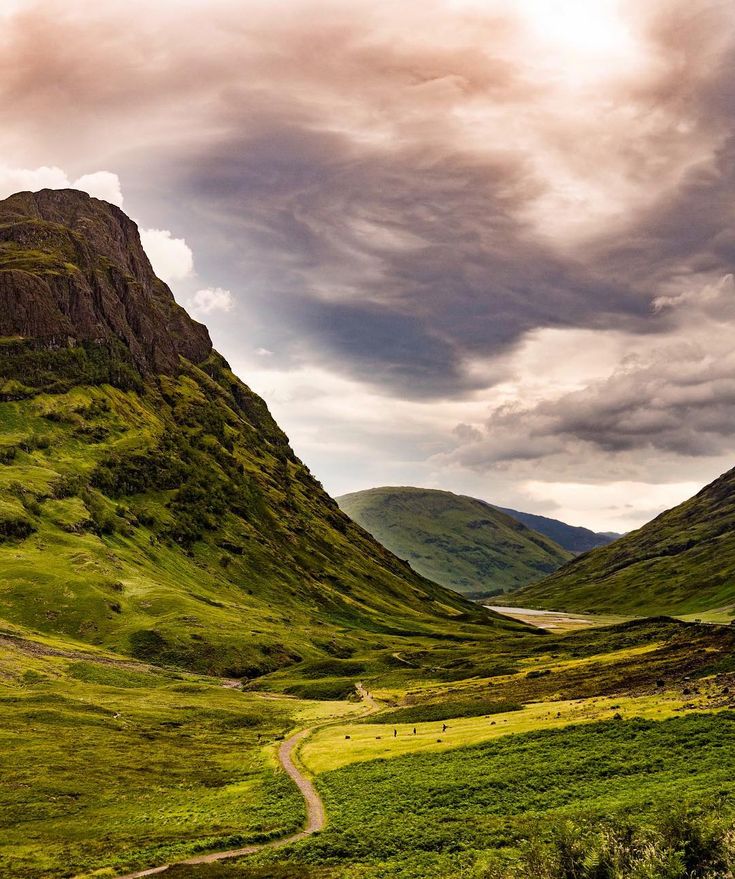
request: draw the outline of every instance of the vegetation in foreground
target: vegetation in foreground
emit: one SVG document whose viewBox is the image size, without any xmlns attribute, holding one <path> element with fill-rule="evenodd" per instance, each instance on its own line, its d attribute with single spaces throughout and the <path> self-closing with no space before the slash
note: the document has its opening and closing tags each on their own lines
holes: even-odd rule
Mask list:
<svg viewBox="0 0 735 879">
<path fill-rule="evenodd" d="M 712 800 L 706 808 L 679 804 L 648 817 L 645 823 L 638 823 L 624 816 L 615 820 L 581 823 L 567 820 L 551 830 L 546 839 L 533 838 L 524 845 L 517 860 L 509 866 L 487 870 L 487 879 L 515 879 L 519 876 L 532 876 L 536 879 L 682 879 L 731 879 L 735 865 L 735 828 L 731 809 L 725 808 L 725 814 L 720 814 L 721 803 Z"/>
<path fill-rule="evenodd" d="M 0 874 L 7 879 L 74 876 L 106 866 L 122 868 L 143 867 L 199 851 L 279 836 L 298 829 L 304 820 L 304 803 L 274 759 L 274 742 L 316 713 L 308 704 L 248 695 L 217 681 L 116 659 L 93 652 L 71 652 L 62 645 L 1 639 L 0 652 Z M 348 705 L 319 707 L 317 712 L 351 710 Z"/>
<path fill-rule="evenodd" d="M 531 876 L 543 879 L 727 879 L 733 866 L 732 818 L 735 813 L 735 781 L 730 770 L 735 754 L 735 713 L 692 715 L 660 722 L 630 719 L 513 736 L 470 748 L 360 763 L 318 777 L 332 821 L 323 833 L 286 852 L 261 855 L 251 862 L 231 866 L 228 876 L 246 878 L 255 864 L 292 864 L 342 879 L 435 879 L 527 879 Z M 219 875 L 211 870 L 183 867 L 174 875 L 195 879 Z"/>
<path fill-rule="evenodd" d="M 357 877 L 456 877 L 461 863 L 478 870 L 489 858 L 519 852 L 528 813 L 554 811 L 561 791 L 570 789 L 564 813 L 582 821 L 587 807 L 575 812 L 574 802 L 597 798 L 605 777 L 613 804 L 627 775 L 625 748 L 641 747 L 640 776 L 667 796 L 666 745 L 648 747 L 673 714 L 680 725 L 696 716 L 702 727 L 679 726 L 671 736 L 698 756 L 688 769 L 713 791 L 714 767 L 721 765 L 726 776 L 730 746 L 721 730 L 735 691 L 732 630 L 662 620 L 554 636 L 528 636 L 516 654 L 495 658 L 495 677 L 471 676 L 491 669 L 480 647 L 447 647 L 453 655 L 465 648 L 463 677 L 446 681 L 429 644 L 411 658 L 412 665 L 335 660 L 281 670 L 260 682 L 274 681 L 274 689 L 331 684 L 333 670 L 350 670 L 352 688 L 361 679 L 380 700 L 386 715 L 360 719 L 362 708 L 354 701 L 310 701 L 274 692 L 244 691 L 234 683 L 154 666 L 55 639 L 0 637 L 0 754 L 0 812 L 3 816 L 0 874 L 17 879 L 53 879 L 94 874 L 107 877 L 196 853 L 275 838 L 299 828 L 304 818 L 303 801 L 273 760 L 279 739 L 293 730 L 327 724 L 302 746 L 300 758 L 325 795 L 330 825 L 320 839 L 232 864 L 211 866 L 225 876 L 270 876 Z M 503 767 L 522 766 L 527 751 L 539 765 L 549 750 L 575 765 L 575 787 L 549 763 L 558 784 L 544 788 L 539 777 L 512 817 L 513 834 L 497 835 L 498 810 L 487 815 L 494 832 L 482 846 L 466 830 L 475 821 L 469 807 L 482 811 L 481 788 L 502 789 L 506 804 L 520 793 L 512 772 L 499 787 L 489 783 Z M 368 860 L 353 839 L 384 836 L 382 822 L 393 822 L 407 832 L 405 845 L 388 856 L 389 837 Z M 476 776 L 472 796 L 452 820 L 461 785 Z M 416 821 L 442 834 L 430 852 Z M 387 759 L 375 760 L 366 744 L 388 744 Z M 398 712 L 411 711 L 412 722 L 397 724 L 398 738 L 391 738 Z M 661 723 L 633 719 L 642 709 Z M 455 716 L 439 721 L 441 707 L 451 707 Z M 670 772 L 683 773 L 683 758 Z M 623 749 L 607 761 L 612 746 Z"/>
</svg>

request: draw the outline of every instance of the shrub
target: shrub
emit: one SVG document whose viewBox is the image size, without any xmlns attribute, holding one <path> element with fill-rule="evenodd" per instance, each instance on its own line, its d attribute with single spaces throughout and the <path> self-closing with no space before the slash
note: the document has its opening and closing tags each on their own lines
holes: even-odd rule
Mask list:
<svg viewBox="0 0 735 879">
<path fill-rule="evenodd" d="M 18 450 L 16 446 L 7 446 L 0 448 L 0 463 L 5 465 L 10 464 L 14 461 Z"/>
<path fill-rule="evenodd" d="M 18 515 L 5 514 L 0 516 L 0 541 L 11 539 L 24 539 L 30 536 L 36 530 L 34 525 L 27 519 Z"/>
<path fill-rule="evenodd" d="M 304 664 L 302 671 L 305 677 L 312 678 L 317 678 L 355 676 L 359 676 L 365 672 L 365 668 L 364 664 L 358 661 L 335 658 Z"/>
<path fill-rule="evenodd" d="M 681 806 L 655 816 L 652 826 L 634 824 L 622 817 L 595 824 L 565 821 L 547 836 L 535 835 L 523 846 L 520 857 L 515 863 L 501 867 L 492 867 L 485 875 L 485 879 L 520 879 L 532 876 L 536 879 L 731 879 L 735 855 L 735 843 L 732 820 L 720 816 L 718 808 L 713 805 L 709 808 Z"/>
<path fill-rule="evenodd" d="M 343 700 L 355 694 L 355 682 L 351 679 L 334 679 L 319 681 L 307 682 L 291 685 L 285 689 L 286 694 L 297 696 L 301 698 L 327 701 L 334 700 Z"/>
</svg>

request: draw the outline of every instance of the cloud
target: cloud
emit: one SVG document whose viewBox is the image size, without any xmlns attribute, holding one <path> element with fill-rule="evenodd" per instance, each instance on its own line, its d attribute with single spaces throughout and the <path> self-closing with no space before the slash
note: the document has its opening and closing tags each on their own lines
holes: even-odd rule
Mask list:
<svg viewBox="0 0 735 879">
<path fill-rule="evenodd" d="M 43 166 L 33 169 L 5 167 L 0 166 L 0 198 L 5 198 L 19 191 L 38 191 L 45 188 L 54 189 L 74 188 L 121 207 L 123 203 L 120 180 L 116 174 L 105 170 L 83 175 L 72 182 L 62 168 Z"/>
<path fill-rule="evenodd" d="M 192 252 L 184 239 L 174 238 L 169 230 L 157 229 L 140 229 L 141 241 L 157 276 L 167 283 L 187 278 L 192 274 L 194 266 Z"/>
<path fill-rule="evenodd" d="M 94 197 L 108 202 L 122 208 L 123 202 L 120 179 L 115 173 L 103 171 L 81 176 L 71 184 L 73 188 L 83 191 Z"/>
<path fill-rule="evenodd" d="M 19 191 L 37 191 L 44 188 L 51 188 L 56 189 L 69 187 L 70 183 L 66 175 L 60 168 L 43 166 L 35 169 L 28 169 L 0 167 L 0 198 L 5 198 Z"/>
<path fill-rule="evenodd" d="M 51 177 L 61 168 L 116 168 L 137 215 L 157 218 L 145 244 L 160 275 L 193 286 L 190 242 L 213 289 L 237 290 L 242 312 L 222 324 L 217 342 L 232 361 L 246 347 L 273 350 L 268 381 L 308 382 L 321 403 L 299 411 L 298 436 L 340 434 L 353 457 L 390 476 L 399 459 L 417 475 L 495 494 L 543 474 L 549 484 L 704 480 L 733 453 L 731 307 L 726 278 L 735 263 L 735 22 L 724 0 L 672 0 L 539 3 L 535 0 L 437 0 L 399 4 L 382 0 L 289 0 L 288 7 L 249 0 L 190 0 L 183 17 L 176 1 L 89 4 L 83 0 L 36 0 L 4 21 L 0 41 L 0 99 L 5 110 L 0 149 L 9 166 L 31 165 Z M 329 401 L 336 388 L 362 401 L 351 428 Z M 389 411 L 397 416 L 378 452 L 372 428 Z M 261 371 L 265 359 L 255 354 L 245 368 Z M 332 464 L 327 454 L 319 459 L 327 482 Z"/>
<path fill-rule="evenodd" d="M 735 355 L 731 346 L 735 326 L 735 284 L 730 274 L 699 289 L 657 301 L 658 312 L 667 316 L 667 331 L 652 341 L 633 336 L 618 339 L 625 354 L 607 374 L 587 382 L 583 387 L 546 396 L 526 406 L 519 402 L 498 404 L 480 426 L 459 425 L 456 434 L 461 441 L 446 461 L 481 471 L 525 461 L 544 461 L 548 480 L 575 467 L 579 476 L 593 480 L 622 467 L 630 469 L 637 459 L 639 476 L 651 467 L 650 455 L 659 455 L 669 467 L 672 457 L 713 458 L 731 453 L 735 424 Z M 556 339 L 556 350 L 544 349 L 551 361 L 562 358 L 569 345 L 562 335 Z"/>
<path fill-rule="evenodd" d="M 208 315 L 217 311 L 228 312 L 232 311 L 235 306 L 235 301 L 231 291 L 220 288 L 206 288 L 198 291 L 188 300 L 187 307 L 192 314 L 196 316 Z"/>
</svg>

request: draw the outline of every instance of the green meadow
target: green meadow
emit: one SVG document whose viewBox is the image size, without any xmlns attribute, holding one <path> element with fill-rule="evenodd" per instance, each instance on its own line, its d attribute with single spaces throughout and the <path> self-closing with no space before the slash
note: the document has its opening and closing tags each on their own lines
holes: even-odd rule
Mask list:
<svg viewBox="0 0 735 879">
<path fill-rule="evenodd" d="M 468 648 L 464 678 L 443 679 L 442 655 L 424 647 L 412 666 L 367 661 L 305 663 L 259 681 L 258 688 L 243 689 L 237 682 L 148 664 L 58 638 L 0 635 L 0 812 L 3 816 L 0 875 L 21 879 L 118 875 L 195 855 L 279 838 L 299 830 L 306 818 L 303 799 L 275 760 L 279 743 L 295 729 L 313 729 L 296 756 L 299 765 L 315 782 L 326 804 L 327 829 L 298 844 L 218 864 L 175 867 L 169 875 L 199 877 L 438 877 L 515 876 L 531 846 L 554 850 L 554 834 L 570 820 L 582 835 L 627 815 L 640 829 L 659 819 L 662 804 L 719 802 L 729 815 L 735 700 L 731 630 L 662 620 L 530 639 L 495 658 L 495 668 Z M 335 680 L 351 682 L 351 693 L 340 700 L 299 698 L 277 690 L 331 686 Z M 376 701 L 372 715 L 354 694 L 360 680 Z"/>
</svg>

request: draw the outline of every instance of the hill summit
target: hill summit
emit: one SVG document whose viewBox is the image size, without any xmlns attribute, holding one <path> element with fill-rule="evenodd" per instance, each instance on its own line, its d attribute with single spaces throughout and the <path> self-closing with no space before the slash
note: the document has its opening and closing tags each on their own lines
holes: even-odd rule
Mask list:
<svg viewBox="0 0 735 879">
<path fill-rule="evenodd" d="M 6 631 L 51 633 L 100 645 L 144 659 L 212 673 L 251 678 L 286 665 L 329 657 L 338 665 L 368 643 L 376 650 L 409 633 L 430 635 L 462 626 L 485 633 L 514 626 L 421 577 L 346 517 L 296 456 L 262 400 L 234 376 L 225 360 L 213 350 L 207 329 L 189 317 L 151 268 L 134 223 L 119 209 L 74 190 L 17 194 L 0 203 L 0 618 Z"/>
<path fill-rule="evenodd" d="M 80 343 L 111 346 L 141 374 L 176 373 L 181 356 L 194 363 L 204 361 L 213 349 L 207 328 L 191 319 L 175 301 L 170 289 L 156 277 L 141 244 L 136 224 L 118 208 L 74 190 L 44 190 L 37 193 L 20 193 L 0 202 L 0 336 L 33 340 L 44 347 L 72 347 Z"/>
<path fill-rule="evenodd" d="M 379 487 L 338 497 L 340 507 L 382 543 L 425 576 L 459 592 L 481 596 L 509 591 L 537 580 L 556 569 L 573 555 L 543 534 L 537 532 L 486 502 L 446 491 L 411 487 Z"/>
</svg>

